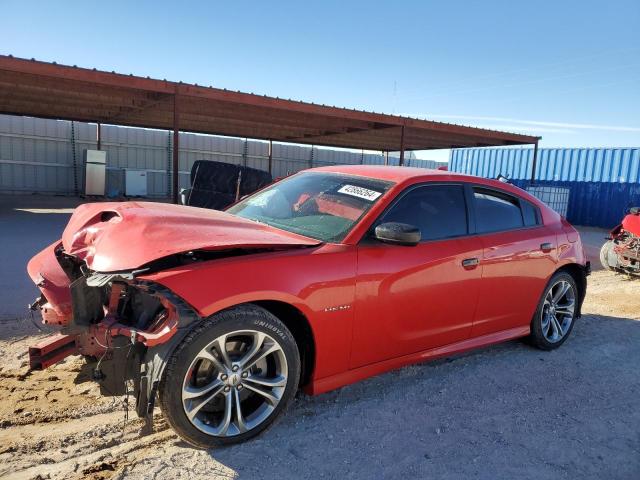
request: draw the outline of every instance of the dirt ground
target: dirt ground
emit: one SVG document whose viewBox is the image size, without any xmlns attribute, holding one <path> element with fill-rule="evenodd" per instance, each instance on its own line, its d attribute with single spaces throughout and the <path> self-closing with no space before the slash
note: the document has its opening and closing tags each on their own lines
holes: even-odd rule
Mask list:
<svg viewBox="0 0 640 480">
<path fill-rule="evenodd" d="M 143 438 L 139 434 L 141 424 L 134 414 L 125 422 L 124 398 L 101 398 L 94 384 L 82 381 L 88 375 L 80 358 L 74 357 L 46 371 L 27 373 L 26 348 L 40 335 L 28 320 L 3 320 L 0 330 L 0 477 L 13 478 L 189 478 L 443 478 L 579 478 L 640 479 L 640 282 L 600 270 L 591 276 L 583 318 L 576 324 L 572 336 L 559 351 L 540 352 L 517 340 L 454 358 L 408 367 L 317 397 L 300 396 L 285 417 L 263 436 L 243 445 L 209 451 L 195 450 L 179 440 L 157 413 L 156 432 Z"/>
</svg>

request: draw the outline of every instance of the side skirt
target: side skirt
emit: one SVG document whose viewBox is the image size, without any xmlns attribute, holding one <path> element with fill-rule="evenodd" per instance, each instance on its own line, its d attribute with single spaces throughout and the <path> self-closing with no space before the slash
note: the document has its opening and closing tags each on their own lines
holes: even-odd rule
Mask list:
<svg viewBox="0 0 640 480">
<path fill-rule="evenodd" d="M 386 360 L 313 381 L 304 389 L 305 393 L 312 395 L 318 395 L 364 379 L 373 376 L 408 365 L 435 359 L 518 338 L 530 335 L 530 326 L 528 325 L 458 342 L 448 345 Z"/>
</svg>

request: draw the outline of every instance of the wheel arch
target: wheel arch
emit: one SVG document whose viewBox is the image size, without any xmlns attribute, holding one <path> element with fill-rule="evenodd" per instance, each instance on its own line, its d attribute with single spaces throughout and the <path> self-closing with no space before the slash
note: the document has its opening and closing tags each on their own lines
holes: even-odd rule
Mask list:
<svg viewBox="0 0 640 480">
<path fill-rule="evenodd" d="M 261 298 L 242 301 L 230 302 L 222 308 L 218 309 L 206 316 L 197 315 L 194 310 L 192 319 L 179 335 L 165 344 L 159 346 L 162 350 L 161 356 L 165 361 L 170 357 L 186 335 L 200 324 L 203 319 L 213 316 L 223 311 L 254 305 L 263 308 L 283 322 L 293 335 L 297 345 L 301 361 L 301 376 L 299 385 L 301 389 L 310 383 L 316 364 L 316 343 L 312 327 L 307 315 L 302 310 L 291 303 L 281 300 Z"/>
<path fill-rule="evenodd" d="M 574 280 L 578 289 L 578 293 L 579 297 L 577 317 L 581 317 L 581 313 L 582 305 L 586 295 L 587 283 L 588 267 L 575 263 L 568 263 L 558 268 L 554 273 L 554 275 L 559 272 L 567 272 Z"/>
<path fill-rule="evenodd" d="M 285 302 L 277 300 L 259 300 L 247 303 L 259 306 L 268 311 L 282 321 L 291 332 L 296 342 L 300 356 L 301 364 L 301 376 L 299 386 L 301 388 L 309 384 L 311 380 L 315 366 L 316 352 L 315 340 L 310 322 L 304 313 L 295 306 Z"/>
</svg>

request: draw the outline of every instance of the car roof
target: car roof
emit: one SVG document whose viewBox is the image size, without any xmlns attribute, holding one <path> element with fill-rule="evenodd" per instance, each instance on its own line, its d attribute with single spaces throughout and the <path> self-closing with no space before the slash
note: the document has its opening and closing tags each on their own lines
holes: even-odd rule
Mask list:
<svg viewBox="0 0 640 480">
<path fill-rule="evenodd" d="M 320 171 L 362 176 L 380 180 L 391 181 L 397 183 L 401 183 L 407 180 L 415 178 L 426 178 L 430 177 L 441 178 L 441 176 L 453 175 L 463 177 L 465 176 L 451 172 L 429 169 L 413 167 L 385 166 L 381 165 L 336 165 L 332 166 L 314 168 L 313 171 Z"/>
<path fill-rule="evenodd" d="M 466 182 L 495 188 L 524 198 L 544 209 L 545 204 L 525 190 L 511 184 L 492 179 L 457 173 L 449 171 L 410 167 L 375 165 L 335 165 L 310 169 L 310 171 L 329 172 L 350 175 L 356 175 L 395 183 L 399 185 L 433 181 L 438 182 Z"/>
</svg>

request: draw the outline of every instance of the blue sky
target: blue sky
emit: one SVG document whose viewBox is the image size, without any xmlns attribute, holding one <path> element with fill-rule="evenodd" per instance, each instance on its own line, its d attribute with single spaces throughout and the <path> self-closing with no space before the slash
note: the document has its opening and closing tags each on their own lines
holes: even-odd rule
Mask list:
<svg viewBox="0 0 640 480">
<path fill-rule="evenodd" d="M 233 2 L 95 1 L 35 2 L 1 0 L 2 26 L 0 53 L 194 83 L 348 107 L 420 117 L 543 136 L 542 146 L 640 146 L 640 0 L 440 1 L 359 1 Z M 443 159 L 444 153 L 425 153 L 422 157 Z"/>
</svg>

